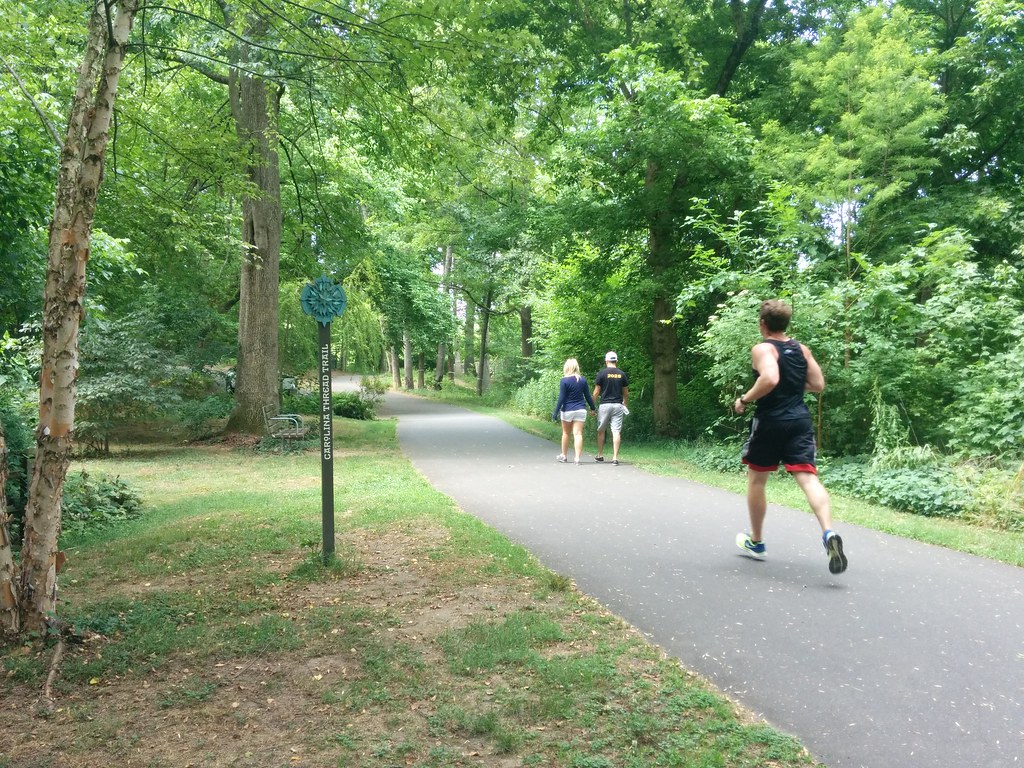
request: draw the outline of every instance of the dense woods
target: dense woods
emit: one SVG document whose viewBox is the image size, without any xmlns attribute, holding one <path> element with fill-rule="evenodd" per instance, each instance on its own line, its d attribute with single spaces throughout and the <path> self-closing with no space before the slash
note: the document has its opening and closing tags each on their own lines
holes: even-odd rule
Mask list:
<svg viewBox="0 0 1024 768">
<path fill-rule="evenodd" d="M 339 369 L 389 375 L 398 386 L 454 386 L 453 377 L 470 378 L 478 395 L 538 414 L 549 413 L 563 359 L 576 356 L 590 377 L 613 348 L 631 376 L 632 437 L 730 440 L 745 428 L 726 406 L 749 377 L 749 346 L 757 340 L 756 307 L 765 298 L 785 298 L 796 307 L 792 334 L 814 349 L 829 384 L 814 406 L 822 451 L 835 461 L 835 481 L 869 487 L 871 467 L 910 484 L 960 472 L 975 486 L 994 472 L 1015 487 L 994 493 L 1012 505 L 1024 439 L 1024 286 L 1022 259 L 1024 12 L 1011 0 L 905 0 L 893 3 L 627 0 L 372 0 L 360 1 L 169 0 L 138 5 L 111 120 L 103 184 L 94 190 L 81 334 L 60 337 L 78 359 L 74 433 L 78 446 L 101 450 L 128 424 L 174 422 L 199 435 L 213 422 L 235 432 L 260 432 L 260 406 L 278 397 L 281 376 L 301 376 L 316 366 L 315 325 L 299 308 L 299 291 L 307 281 L 327 274 L 345 286 L 349 309 L 333 328 Z M 52 398 L 39 391 L 46 328 L 47 244 L 74 111 L 77 77 L 96 16 L 112 21 L 121 3 L 8 1 L 0 9 L 0 411 L 8 452 L 7 505 L 24 511 L 29 487 L 24 462 Z M 941 514 L 971 505 L 931 495 L 905 506 Z M 1019 511 L 999 509 L 1001 524 L 1020 526 Z"/>
</svg>

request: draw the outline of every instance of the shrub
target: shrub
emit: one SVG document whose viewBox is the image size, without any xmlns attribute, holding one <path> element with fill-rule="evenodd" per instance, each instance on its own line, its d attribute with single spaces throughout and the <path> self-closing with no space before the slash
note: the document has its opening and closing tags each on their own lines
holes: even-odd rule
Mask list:
<svg viewBox="0 0 1024 768">
<path fill-rule="evenodd" d="M 10 533 L 14 542 L 21 541 L 21 523 L 23 519 L 29 481 L 27 473 L 28 462 L 33 446 L 33 426 L 30 422 L 30 407 L 24 402 L 19 394 L 9 389 L 0 388 L 0 420 L 8 453 L 7 460 L 7 481 L 5 485 L 5 491 L 8 508 L 8 513 L 11 517 Z"/>
<path fill-rule="evenodd" d="M 155 346 L 153 341 L 160 338 L 161 329 L 147 313 L 141 313 L 109 322 L 94 320 L 83 327 L 81 354 L 82 375 L 78 383 L 75 434 L 81 443 L 98 452 L 108 453 L 111 434 L 119 428 L 178 412 L 181 398 L 176 379 L 180 373 L 172 357 Z"/>
<path fill-rule="evenodd" d="M 28 489 L 27 464 L 34 446 L 34 433 L 38 416 L 38 361 L 41 355 L 41 330 L 37 324 L 23 326 L 24 337 L 13 337 L 6 330 L 0 337 L 0 419 L 8 453 L 8 471 L 6 489 L 9 511 L 14 519 L 11 532 L 17 541 L 18 521 L 23 513 Z"/>
<path fill-rule="evenodd" d="M 680 387 L 678 393 L 678 405 L 681 416 L 680 431 L 682 437 L 694 439 L 700 437 L 707 429 L 716 425 L 726 410 L 718 400 L 718 392 L 707 376 L 699 375 L 691 379 Z"/>
<path fill-rule="evenodd" d="M 702 440 L 692 442 L 688 441 L 675 444 L 674 451 L 684 460 L 702 469 L 715 472 L 735 474 L 746 472 L 746 468 L 741 461 L 742 444 L 732 442 L 710 442 Z"/>
<path fill-rule="evenodd" d="M 346 418 L 361 420 L 371 420 L 375 418 L 375 407 L 373 403 L 360 397 L 358 393 L 345 393 L 334 394 L 333 411 L 334 415 Z"/>
<path fill-rule="evenodd" d="M 928 516 L 961 517 L 970 505 L 970 495 L 958 482 L 952 469 L 940 466 L 900 467 L 878 468 L 870 463 L 845 461 L 831 466 L 822 474 L 829 489 L 885 505 L 898 510 Z"/>
<path fill-rule="evenodd" d="M 961 485 L 969 490 L 971 500 L 968 515 L 972 520 L 994 528 L 1013 531 L 1024 531 L 1024 469 L 1024 465 L 1015 473 L 1012 469 L 999 466 L 986 466 L 973 463 L 965 463 L 957 466 L 956 471 Z"/>
<path fill-rule="evenodd" d="M 62 506 L 62 532 L 82 533 L 140 517 L 142 513 L 142 503 L 138 493 L 119 477 L 95 476 L 83 471 L 76 474 L 69 474 L 64 484 Z"/>
<path fill-rule="evenodd" d="M 287 413 L 310 414 L 319 414 L 322 409 L 321 397 L 319 393 L 300 393 L 287 393 L 282 396 L 282 412 Z"/>
<path fill-rule="evenodd" d="M 376 408 L 383 400 L 385 395 L 390 388 L 390 383 L 386 377 L 380 376 L 371 376 L 361 378 L 359 395 L 362 399 L 370 403 Z"/>
<path fill-rule="evenodd" d="M 1006 352 L 995 355 L 974 366 L 958 385 L 960 391 L 957 401 L 947 409 L 951 446 L 968 456 L 1004 456 L 1021 459 L 1024 442 L 1024 378 L 1019 374 L 1024 368 L 1024 319 L 1017 323 L 1018 340 Z"/>
<path fill-rule="evenodd" d="M 557 401 L 561 376 L 561 371 L 547 371 L 538 378 L 528 382 L 518 388 L 511 397 L 510 405 L 513 409 L 524 414 L 546 418 L 550 417 Z"/>
<path fill-rule="evenodd" d="M 180 419 L 191 437 L 197 437 L 214 431 L 213 423 L 229 416 L 234 406 L 234 396 L 225 393 L 210 396 L 198 401 L 184 403 L 181 410 Z"/>
</svg>

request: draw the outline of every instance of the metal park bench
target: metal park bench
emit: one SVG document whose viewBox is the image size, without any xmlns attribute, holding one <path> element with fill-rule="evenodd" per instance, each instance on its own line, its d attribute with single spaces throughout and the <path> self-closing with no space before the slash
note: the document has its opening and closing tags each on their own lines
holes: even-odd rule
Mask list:
<svg viewBox="0 0 1024 768">
<path fill-rule="evenodd" d="M 306 438 L 310 428 L 304 424 L 303 418 L 300 414 L 288 413 L 280 413 L 277 405 L 264 405 L 262 409 L 265 426 L 269 437 L 281 440 L 283 452 L 287 440 L 300 440 Z"/>
</svg>

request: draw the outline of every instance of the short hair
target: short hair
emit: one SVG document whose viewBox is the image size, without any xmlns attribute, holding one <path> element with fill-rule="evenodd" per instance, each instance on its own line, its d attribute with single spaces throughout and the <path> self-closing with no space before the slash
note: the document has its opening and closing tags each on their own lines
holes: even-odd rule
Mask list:
<svg viewBox="0 0 1024 768">
<path fill-rule="evenodd" d="M 787 328 L 790 322 L 792 315 L 792 308 L 785 303 L 779 300 L 766 300 L 761 304 L 759 316 L 764 323 L 767 329 L 772 332 L 784 332 Z"/>
<path fill-rule="evenodd" d="M 568 358 L 565 362 L 563 368 L 563 376 L 568 376 L 572 375 L 579 378 L 581 374 L 580 366 L 576 358 Z"/>
</svg>

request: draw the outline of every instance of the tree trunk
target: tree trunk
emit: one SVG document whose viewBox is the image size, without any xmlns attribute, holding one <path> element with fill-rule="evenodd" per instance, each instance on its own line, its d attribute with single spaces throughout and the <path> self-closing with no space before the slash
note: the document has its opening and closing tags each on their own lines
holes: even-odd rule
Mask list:
<svg viewBox="0 0 1024 768">
<path fill-rule="evenodd" d="M 438 343 L 437 348 L 437 354 L 434 379 L 435 388 L 439 388 L 444 376 L 446 370 L 447 352 L 446 345 L 443 341 Z"/>
<path fill-rule="evenodd" d="M 449 244 L 445 249 L 442 267 L 442 276 L 438 289 L 447 295 L 454 315 L 454 301 L 450 285 L 453 248 Z M 437 346 L 437 356 L 435 370 L 435 388 L 439 388 L 445 373 L 446 365 L 447 346 L 446 341 L 442 339 Z"/>
<path fill-rule="evenodd" d="M 243 200 L 243 246 L 239 309 L 238 350 L 236 370 L 235 408 L 225 429 L 229 432 L 260 434 L 263 430 L 262 406 L 279 402 L 279 352 L 278 347 L 279 269 L 282 229 L 282 212 L 280 200 L 280 173 L 276 139 L 281 94 L 277 87 L 251 74 L 248 46 L 241 46 L 239 66 L 232 68 L 229 80 L 229 93 L 238 138 L 249 157 L 246 171 L 248 179 L 258 193 Z M 249 33 L 258 35 L 260 22 Z"/>
<path fill-rule="evenodd" d="M 447 289 L 449 296 L 450 305 L 453 318 L 457 318 L 457 297 L 455 288 L 451 283 L 451 276 L 454 270 L 454 248 L 449 244 L 446 249 L 445 269 L 448 275 Z M 454 382 L 455 378 L 455 358 L 457 354 L 457 341 L 454 335 L 451 339 L 451 350 L 447 364 L 447 374 L 450 381 Z"/>
<path fill-rule="evenodd" d="M 54 212 L 49 234 L 48 264 L 44 293 L 42 362 L 40 384 L 40 416 L 36 436 L 37 446 L 26 508 L 24 534 L 16 595 L 19 614 L 17 632 L 45 632 L 48 618 L 55 613 L 60 558 L 57 550 L 63 486 L 71 454 L 78 365 L 78 334 L 82 316 L 92 224 L 103 173 L 106 148 L 120 74 L 139 0 L 120 0 L 115 4 L 95 3 L 90 20 L 87 40 L 60 160 Z"/>
<path fill-rule="evenodd" d="M 0 638 L 16 634 L 19 627 L 18 603 L 16 595 L 15 566 L 9 529 L 10 518 L 8 512 L 5 490 L 7 478 L 8 454 L 2 424 L 0 424 Z"/>
<path fill-rule="evenodd" d="M 425 353 L 420 352 L 418 356 L 418 364 L 417 389 L 425 389 Z"/>
<path fill-rule="evenodd" d="M 519 308 L 520 323 L 521 327 L 521 354 L 524 359 L 532 358 L 534 350 L 532 338 L 533 334 L 532 325 L 532 309 L 529 305 Z"/>
<path fill-rule="evenodd" d="M 463 374 L 476 376 L 476 368 L 474 355 L 475 343 L 475 305 L 471 299 L 467 301 L 464 335 Z"/>
<path fill-rule="evenodd" d="M 745 6 L 737 0 L 731 0 L 730 4 L 733 11 L 733 17 L 735 37 L 729 53 L 724 63 L 713 91 L 719 96 L 725 96 L 742 61 L 748 51 L 758 37 L 760 22 L 767 4 L 766 0 L 756 0 Z"/>
<path fill-rule="evenodd" d="M 396 348 L 392 345 L 388 350 L 388 364 L 391 372 L 393 388 L 397 390 L 401 389 L 402 383 L 398 357 Z"/>
<path fill-rule="evenodd" d="M 493 298 L 493 288 L 488 286 L 484 306 L 481 308 L 483 315 L 481 326 L 480 359 L 480 363 L 477 378 L 477 395 L 481 397 L 486 388 L 485 375 L 486 377 L 487 361 L 488 328 L 491 313 L 490 309 Z"/>
<path fill-rule="evenodd" d="M 671 213 L 662 209 L 654 214 L 649 225 L 648 256 L 655 288 L 651 334 L 651 355 L 653 374 L 652 410 L 655 433 L 662 436 L 674 436 L 678 434 L 678 397 L 677 386 L 679 342 L 676 327 L 674 297 L 672 293 L 673 281 L 667 279 L 673 256 L 671 249 L 672 236 Z M 660 168 L 652 161 L 648 166 L 646 186 L 653 186 Z"/>
<path fill-rule="evenodd" d="M 675 322 L 674 301 L 668 297 L 661 295 L 654 298 L 654 315 L 652 324 L 651 343 L 653 374 L 653 386 L 652 405 L 655 433 L 662 436 L 676 436 L 679 431 L 678 393 L 677 386 L 679 345 Z"/>
<path fill-rule="evenodd" d="M 403 329 L 403 357 L 404 379 L 404 385 L 406 390 L 413 390 L 413 360 L 411 338 L 407 329 Z"/>
</svg>

